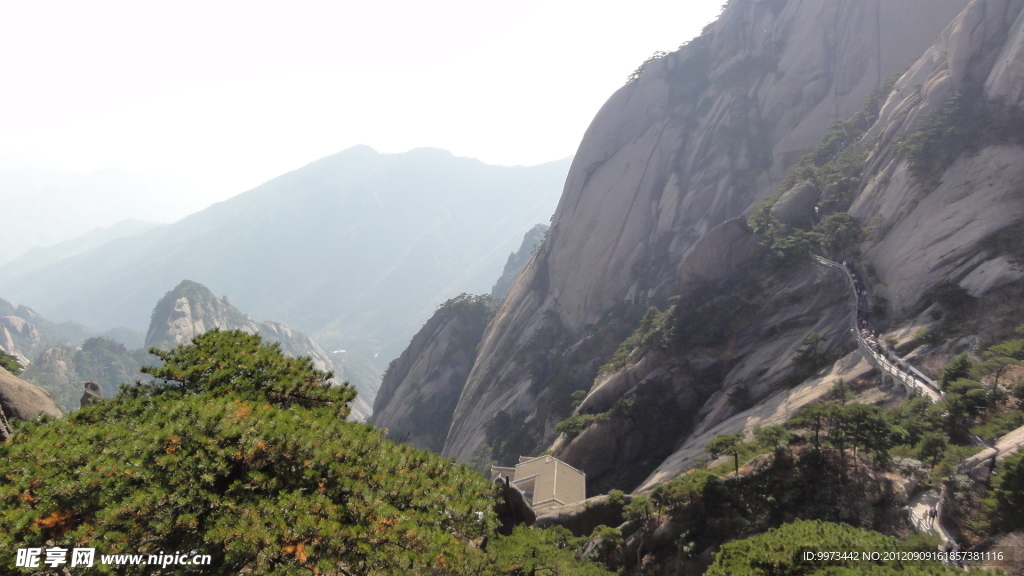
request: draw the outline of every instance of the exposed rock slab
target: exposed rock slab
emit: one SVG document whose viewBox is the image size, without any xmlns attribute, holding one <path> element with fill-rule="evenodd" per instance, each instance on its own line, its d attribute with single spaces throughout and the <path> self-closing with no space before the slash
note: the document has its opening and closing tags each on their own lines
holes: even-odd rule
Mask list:
<svg viewBox="0 0 1024 576">
<path fill-rule="evenodd" d="M 954 94 L 969 91 L 972 86 L 983 86 L 987 99 L 1002 99 L 1004 104 L 1019 104 L 1018 78 L 1024 75 L 1024 60 L 1014 56 L 1023 53 L 1024 3 L 1014 0 L 974 0 L 945 30 L 917 62 L 897 82 L 872 131 L 880 140 L 867 162 L 867 173 L 875 175 L 856 199 L 849 212 L 872 225 L 876 241 L 866 244 L 866 258 L 881 279 L 877 290 L 899 311 L 915 304 L 924 293 L 941 280 L 952 279 L 977 295 L 1022 278 L 1003 256 L 985 247 L 983 240 L 1024 217 L 1024 208 L 1019 192 L 1023 174 L 1024 147 L 992 145 L 971 156 L 963 155 L 939 177 L 939 186 L 933 191 L 913 177 L 908 161 L 899 156 L 893 144 L 904 134 L 913 133 L 928 114 L 946 105 Z"/>
<path fill-rule="evenodd" d="M 412 340 L 409 346 L 400 357 L 392 362 L 385 374 L 374 403 L 373 415 L 368 422 L 380 427 L 387 427 L 392 438 L 439 452 L 443 447 L 455 407 L 475 358 L 477 346 L 493 313 L 492 302 L 485 297 L 460 297 L 447 302 L 439 308 Z"/>
<path fill-rule="evenodd" d="M 61 413 L 49 393 L 39 387 L 18 378 L 0 366 L 0 405 L 6 415 L 10 418 L 17 418 L 23 420 L 30 420 L 40 415 L 60 417 Z"/>
<path fill-rule="evenodd" d="M 854 352 L 838 362 L 829 374 L 803 384 L 791 390 L 781 392 L 752 408 L 711 427 L 697 429 L 657 470 L 636 488 L 635 492 L 645 492 L 657 485 L 678 476 L 693 466 L 697 459 L 707 456 L 704 448 L 716 435 L 742 432 L 751 438 L 755 428 L 759 426 L 781 425 L 791 418 L 800 408 L 823 398 L 838 379 L 850 380 L 866 376 L 873 368 L 861 357 L 859 352 Z"/>
<path fill-rule="evenodd" d="M 528 369 L 516 357 L 546 320 L 554 317 L 574 336 L 614 305 L 678 291 L 677 274 L 684 259 L 711 230 L 730 219 L 743 216 L 756 201 L 769 194 L 791 163 L 814 147 L 827 127 L 859 110 L 870 92 L 887 77 L 911 65 L 967 4 L 967 0 L 888 0 L 844 1 L 795 0 L 783 5 L 772 2 L 730 2 L 710 33 L 673 54 L 650 63 L 642 76 L 613 94 L 590 126 L 575 158 L 548 237 L 510 293 L 487 334 L 455 414 L 443 454 L 463 460 L 471 459 L 483 440 L 482 430 L 491 414 L 502 411 L 517 415 L 548 435 L 552 423 L 541 417 Z"/>
<path fill-rule="evenodd" d="M 820 194 L 814 184 L 810 182 L 803 182 L 786 191 L 775 203 L 770 212 L 772 217 L 789 226 L 797 226 L 811 222 Z"/>
<path fill-rule="evenodd" d="M 933 286 L 941 280 L 953 278 L 977 295 L 1024 277 L 1004 256 L 986 250 L 983 240 L 1024 218 L 1024 205 L 1020 193 L 1020 185 L 1024 180 L 1024 146 L 994 146 L 983 149 L 977 156 L 958 159 L 946 173 L 940 185 L 923 197 L 909 172 L 909 166 L 901 163 L 887 183 L 876 179 L 854 203 L 850 212 L 865 220 L 873 219 L 886 234 L 865 253 L 881 281 L 874 286 L 898 311 L 912 306 Z"/>
</svg>

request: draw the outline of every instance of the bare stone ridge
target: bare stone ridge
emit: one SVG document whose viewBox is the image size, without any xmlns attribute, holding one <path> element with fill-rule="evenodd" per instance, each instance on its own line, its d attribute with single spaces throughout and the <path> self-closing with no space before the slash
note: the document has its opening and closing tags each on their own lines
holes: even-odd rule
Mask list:
<svg viewBox="0 0 1024 576">
<path fill-rule="evenodd" d="M 374 402 L 373 414 L 369 421 L 376 426 L 388 428 L 391 437 L 438 452 L 442 449 L 456 404 L 461 394 L 483 333 L 495 310 L 496 301 L 488 297 L 463 295 L 450 300 L 441 306 L 414 337 L 407 348 L 398 359 L 392 361 L 384 375 L 381 386 Z"/>
</svg>

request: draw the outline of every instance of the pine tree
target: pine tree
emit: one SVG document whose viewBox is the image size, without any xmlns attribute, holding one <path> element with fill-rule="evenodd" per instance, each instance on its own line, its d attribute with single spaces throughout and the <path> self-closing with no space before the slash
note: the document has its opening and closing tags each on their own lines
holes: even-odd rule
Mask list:
<svg viewBox="0 0 1024 576">
<path fill-rule="evenodd" d="M 314 370 L 309 359 L 284 357 L 276 345 L 264 346 L 259 337 L 238 332 L 207 332 L 189 344 L 161 354 L 164 366 L 145 370 L 159 381 L 125 388 L 116 398 L 92 404 L 62 419 L 22 424 L 13 440 L 0 445 L 0 565 L 14 566 L 17 548 L 54 545 L 97 547 L 97 554 L 152 554 L 194 551 L 212 556 L 212 571 L 221 574 L 498 574 L 513 569 L 470 544 L 490 536 L 495 526 L 493 487 L 483 476 L 429 452 L 389 441 L 377 428 L 345 420 L 354 392 L 348 385 L 328 386 L 329 374 Z M 99 566 L 98 573 L 149 574 L 149 566 Z M 175 567 L 177 574 L 192 574 L 192 567 Z"/>
</svg>

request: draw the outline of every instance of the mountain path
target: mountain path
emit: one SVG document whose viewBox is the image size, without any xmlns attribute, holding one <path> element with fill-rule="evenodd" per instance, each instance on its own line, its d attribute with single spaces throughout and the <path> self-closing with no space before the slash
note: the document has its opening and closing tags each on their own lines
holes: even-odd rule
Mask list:
<svg viewBox="0 0 1024 576">
<path fill-rule="evenodd" d="M 863 358 L 880 371 L 883 377 L 902 384 L 909 394 L 916 394 L 926 397 L 933 403 L 938 403 L 944 394 L 937 384 L 879 341 L 866 318 L 866 307 L 867 287 L 861 285 L 858 278 L 845 262 L 839 263 L 817 255 L 812 255 L 814 261 L 821 265 L 843 270 L 853 291 L 857 309 L 853 330 L 857 336 L 858 348 Z M 913 526 L 918 532 L 935 534 L 942 538 L 943 546 L 959 546 L 953 535 L 942 523 L 943 493 L 936 489 L 930 489 L 919 493 L 912 498 L 907 506 Z M 972 434 L 971 443 L 982 448 L 981 454 L 994 451 L 977 436 Z M 938 516 L 933 522 L 927 512 L 933 506 L 937 508 Z M 1024 443 L 1024 427 L 1010 434 L 1022 433 L 1014 439 Z"/>
</svg>

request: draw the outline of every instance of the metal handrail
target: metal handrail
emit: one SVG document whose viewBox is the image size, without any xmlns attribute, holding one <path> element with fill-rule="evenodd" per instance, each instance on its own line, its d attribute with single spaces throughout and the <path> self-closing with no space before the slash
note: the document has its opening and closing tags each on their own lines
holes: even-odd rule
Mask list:
<svg viewBox="0 0 1024 576">
<path fill-rule="evenodd" d="M 853 320 L 854 330 L 858 343 L 858 347 L 864 357 L 878 369 L 887 373 L 896 380 L 900 381 L 908 391 L 915 390 L 934 402 L 941 398 L 944 394 L 934 382 L 894 352 L 889 351 L 899 364 L 895 364 L 883 355 L 872 348 L 861 336 L 856 315 Z M 859 310 L 859 301 L 856 284 L 849 270 L 843 265 L 823 257 L 812 254 L 813 259 L 820 264 L 842 269 L 846 275 L 853 290 L 856 305 Z M 940 511 L 939 520 L 936 524 L 944 540 L 948 542 L 956 542 L 951 533 L 943 526 L 941 512 L 946 496 L 946 488 L 943 487 L 938 506 Z M 981 438 L 974 434 L 969 434 L 972 444 L 983 447 L 988 447 Z M 902 370 L 899 366 L 905 366 L 909 372 Z M 964 472 L 959 466 L 957 471 Z"/>
<path fill-rule="evenodd" d="M 933 381 L 925 376 L 903 359 L 895 356 L 899 363 L 906 366 L 913 374 L 904 371 L 897 365 L 891 362 L 883 355 L 875 350 L 861 337 L 856 317 L 853 318 L 854 332 L 858 341 L 858 346 L 865 358 L 879 369 L 885 372 L 905 386 L 908 390 L 913 390 L 931 399 L 933 402 L 942 397 L 943 393 Z M 812 258 L 820 264 L 840 269 L 844 272 L 850 284 L 855 299 L 858 298 L 856 284 L 850 271 L 843 265 L 821 256 L 812 254 Z M 920 377 L 919 380 L 914 374 Z"/>
</svg>

